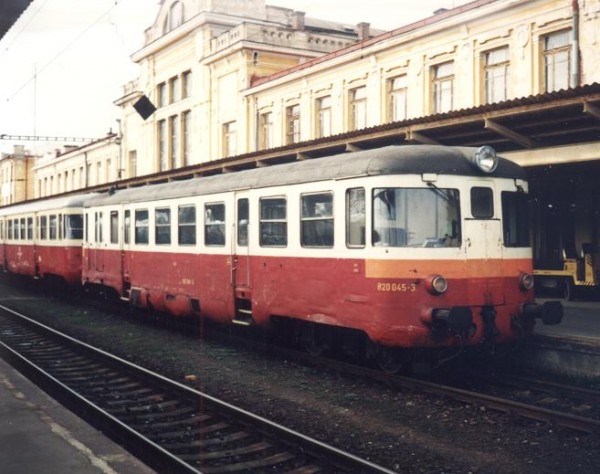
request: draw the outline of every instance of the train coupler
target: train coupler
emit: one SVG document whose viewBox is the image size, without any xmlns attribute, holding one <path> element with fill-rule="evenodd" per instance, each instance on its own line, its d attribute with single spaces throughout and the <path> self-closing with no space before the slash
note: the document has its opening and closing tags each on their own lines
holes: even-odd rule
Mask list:
<svg viewBox="0 0 600 474">
<path fill-rule="evenodd" d="M 522 315 L 538 319 L 541 319 L 544 325 L 557 325 L 561 323 L 563 316 L 563 307 L 561 301 L 548 301 L 541 305 L 534 303 L 527 303 L 523 305 Z"/>
</svg>

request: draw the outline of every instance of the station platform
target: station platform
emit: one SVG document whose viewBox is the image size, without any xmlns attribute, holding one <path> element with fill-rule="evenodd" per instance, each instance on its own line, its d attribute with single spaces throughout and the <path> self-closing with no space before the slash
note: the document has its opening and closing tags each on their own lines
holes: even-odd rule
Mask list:
<svg viewBox="0 0 600 474">
<path fill-rule="evenodd" d="M 107 474 L 120 473 L 147 474 L 155 472 L 108 439 L 102 434 L 52 399 L 0 358 L 0 473 L 5 474 L 40 473 L 49 474 L 67 474 L 71 473 L 84 474 Z"/>
<path fill-rule="evenodd" d="M 564 312 L 564 316 L 561 324 L 554 326 L 546 326 L 539 322 L 536 324 L 535 333 L 537 335 L 555 338 L 579 339 L 586 342 L 600 346 L 600 301 L 594 301 L 574 300 L 576 301 L 562 301 Z M 553 299 L 546 299 L 538 298 L 536 302 L 541 303 L 549 301 Z"/>
</svg>

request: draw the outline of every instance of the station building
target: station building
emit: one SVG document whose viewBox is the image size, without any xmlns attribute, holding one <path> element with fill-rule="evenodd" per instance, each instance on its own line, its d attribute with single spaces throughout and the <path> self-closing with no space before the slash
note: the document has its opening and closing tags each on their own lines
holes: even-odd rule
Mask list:
<svg viewBox="0 0 600 474">
<path fill-rule="evenodd" d="M 424 20 L 386 32 L 373 30 L 367 22 L 348 25 L 314 19 L 302 12 L 267 5 L 263 0 L 163 0 L 154 24 L 146 30 L 144 46 L 131 57 L 140 67 L 140 77 L 125 86 L 123 93 L 114 103 L 122 109 L 117 152 L 109 165 L 119 170 L 111 175 L 97 173 L 88 186 L 110 179 L 115 181 L 211 166 L 222 171 L 386 144 L 425 143 L 472 146 L 489 145 L 530 170 L 536 260 L 558 260 L 588 244 L 597 247 L 600 239 L 599 197 L 597 182 L 600 159 L 600 3 L 596 0 L 476 0 L 449 10 L 440 10 Z M 44 163 L 37 167 L 39 195 L 50 189 L 40 182 Z M 69 189 L 55 185 L 50 192 Z"/>
</svg>

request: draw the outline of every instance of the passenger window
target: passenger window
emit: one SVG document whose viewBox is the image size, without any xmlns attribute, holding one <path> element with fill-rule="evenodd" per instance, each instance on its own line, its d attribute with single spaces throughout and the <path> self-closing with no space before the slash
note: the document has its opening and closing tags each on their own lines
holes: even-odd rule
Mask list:
<svg viewBox="0 0 600 474">
<path fill-rule="evenodd" d="M 225 205 L 221 202 L 216 204 L 205 204 L 205 244 L 208 246 L 225 246 Z"/>
<path fill-rule="evenodd" d="M 260 202 L 260 246 L 274 246 L 281 247 L 287 245 L 287 206 L 285 198 L 262 198 Z"/>
<path fill-rule="evenodd" d="M 56 240 L 57 236 L 57 216 L 55 215 L 50 215 L 49 218 L 49 239 L 52 240 Z"/>
<path fill-rule="evenodd" d="M 155 240 L 156 244 L 161 245 L 170 245 L 171 241 L 171 228 L 170 209 L 168 208 L 155 209 Z"/>
<path fill-rule="evenodd" d="M 113 244 L 118 244 L 118 211 L 111 211 L 110 216 L 110 242 Z"/>
<path fill-rule="evenodd" d="M 80 240 L 83 238 L 83 216 L 80 214 L 71 214 L 65 216 L 65 230 L 67 239 Z"/>
<path fill-rule="evenodd" d="M 179 245 L 196 245 L 196 210 L 195 206 L 179 206 L 178 211 L 178 241 Z"/>
<path fill-rule="evenodd" d="M 366 223 L 365 204 L 365 192 L 364 188 L 355 188 L 353 189 L 348 189 L 346 193 L 346 242 L 348 247 L 355 248 L 363 248 L 365 245 L 365 227 Z"/>
<path fill-rule="evenodd" d="M 321 194 L 313 194 L 301 196 L 301 245 L 304 247 L 322 247 L 329 248 L 333 246 L 334 240 L 333 196 L 333 193 L 323 193 Z"/>
<path fill-rule="evenodd" d="M 95 215 L 95 241 L 99 243 L 103 242 L 103 232 L 102 223 L 103 213 L 101 212 L 96 212 Z"/>
<path fill-rule="evenodd" d="M 479 219 L 487 219 L 492 218 L 494 213 L 493 204 L 493 193 L 491 188 L 485 187 L 471 187 L 471 212 L 473 217 Z"/>
<path fill-rule="evenodd" d="M 21 218 L 20 221 L 20 238 L 21 240 L 25 240 L 26 238 L 26 222 L 25 218 Z"/>
<path fill-rule="evenodd" d="M 124 210 L 124 219 L 123 236 L 123 240 L 125 244 L 129 244 L 130 243 L 130 239 L 131 221 L 130 210 L 126 210 L 125 212 Z"/>
<path fill-rule="evenodd" d="M 33 219 L 34 218 L 31 217 L 27 218 L 27 239 L 31 241 L 32 239 L 33 241 Z"/>
<path fill-rule="evenodd" d="M 45 240 L 47 239 L 47 216 L 41 216 L 40 219 L 40 239 Z"/>
<path fill-rule="evenodd" d="M 237 201 L 237 242 L 238 246 L 248 246 L 248 235 L 249 213 L 249 201 L 246 197 Z"/>
<path fill-rule="evenodd" d="M 149 227 L 148 210 L 135 210 L 135 244 L 149 244 Z"/>
</svg>

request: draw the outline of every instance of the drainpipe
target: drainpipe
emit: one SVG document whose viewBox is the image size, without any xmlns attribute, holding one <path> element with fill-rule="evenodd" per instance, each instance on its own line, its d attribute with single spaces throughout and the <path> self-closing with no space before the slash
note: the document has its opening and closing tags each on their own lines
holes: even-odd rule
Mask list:
<svg viewBox="0 0 600 474">
<path fill-rule="evenodd" d="M 572 19 L 573 41 L 573 57 L 571 69 L 571 82 L 570 86 L 574 88 L 580 85 L 580 62 L 579 39 L 580 34 L 579 31 L 579 25 L 580 13 L 578 0 L 572 0 Z"/>
</svg>

